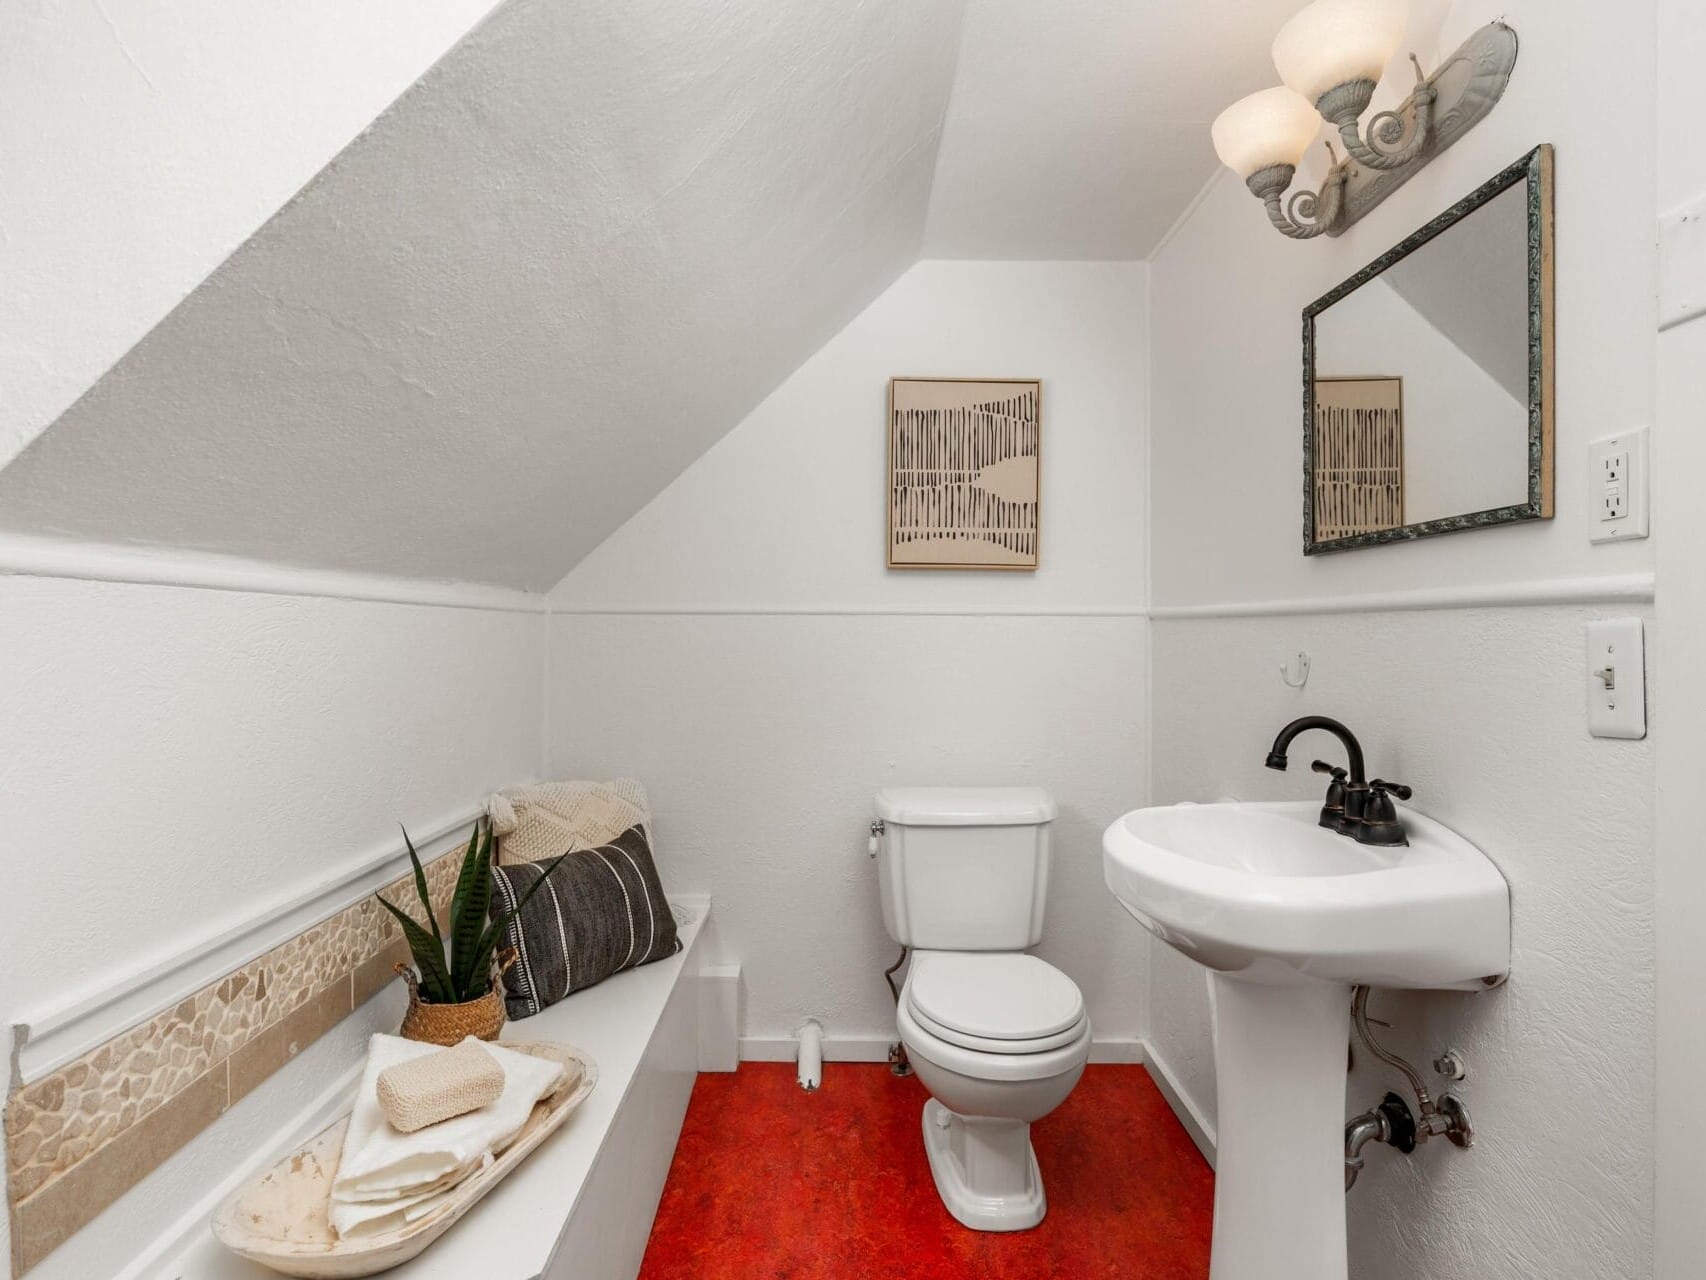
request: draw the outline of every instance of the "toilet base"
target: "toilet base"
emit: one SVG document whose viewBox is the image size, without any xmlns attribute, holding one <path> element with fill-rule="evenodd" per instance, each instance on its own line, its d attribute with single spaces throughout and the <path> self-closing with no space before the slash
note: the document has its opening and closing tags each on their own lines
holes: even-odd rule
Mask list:
<svg viewBox="0 0 1706 1280">
<path fill-rule="evenodd" d="M 1046 1214 L 1046 1200 L 1038 1164 L 1029 1139 L 1029 1124 L 1020 1120 L 959 1116 L 932 1098 L 924 1106 L 922 1116 L 924 1146 L 939 1196 L 952 1217 L 973 1230 L 996 1232 L 1025 1230 L 1037 1226 Z"/>
</svg>

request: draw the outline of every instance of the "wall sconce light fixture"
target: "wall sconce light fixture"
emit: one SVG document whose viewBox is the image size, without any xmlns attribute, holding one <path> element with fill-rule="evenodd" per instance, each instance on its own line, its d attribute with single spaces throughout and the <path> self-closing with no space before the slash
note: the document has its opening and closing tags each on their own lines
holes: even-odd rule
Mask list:
<svg viewBox="0 0 1706 1280">
<path fill-rule="evenodd" d="M 1416 88 L 1396 109 L 1375 114 L 1364 128 L 1361 122 L 1384 68 L 1399 48 L 1407 18 L 1407 0 L 1316 0 L 1286 23 L 1273 43 L 1273 56 L 1283 84 L 1251 95 L 1229 106 L 1214 122 L 1210 133 L 1218 156 L 1263 202 L 1275 228 L 1297 240 L 1341 233 L 1481 120 L 1501 97 L 1516 61 L 1516 32 L 1499 21 L 1479 29 L 1429 77 L 1412 54 Z M 1324 120 L 1336 128 L 1346 153 L 1342 160 L 1329 140 L 1332 168 L 1319 191 L 1301 191 L 1282 201 L 1304 153 Z"/>
</svg>

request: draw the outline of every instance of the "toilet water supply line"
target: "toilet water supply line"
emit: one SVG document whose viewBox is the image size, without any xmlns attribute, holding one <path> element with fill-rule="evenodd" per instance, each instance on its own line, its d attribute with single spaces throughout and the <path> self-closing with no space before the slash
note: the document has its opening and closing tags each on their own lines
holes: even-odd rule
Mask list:
<svg viewBox="0 0 1706 1280">
<path fill-rule="evenodd" d="M 1456 1146 L 1467 1148 L 1473 1144 L 1473 1129 L 1466 1109 L 1458 1098 L 1447 1092 L 1436 1105 L 1418 1072 L 1404 1059 L 1380 1046 L 1370 1029 L 1367 1004 L 1371 988 L 1361 984 L 1353 990 L 1352 1019 L 1359 1038 L 1374 1057 L 1403 1074 L 1417 1099 L 1419 1121 L 1399 1095 L 1389 1092 L 1378 1106 L 1352 1119 L 1345 1128 L 1345 1190 L 1353 1188 L 1364 1165 L 1363 1148 L 1370 1142 L 1386 1143 L 1407 1154 L 1430 1137 L 1444 1136 Z"/>
<path fill-rule="evenodd" d="M 904 1043 L 898 1041 L 889 1047 L 888 1056 L 890 1073 L 898 1077 L 906 1077 L 913 1073 Z M 899 956 L 893 965 L 884 971 L 884 978 L 891 992 L 896 1008 L 899 1008 L 900 992 L 894 978 L 895 973 L 906 963 L 910 953 L 910 948 L 903 945 Z"/>
<path fill-rule="evenodd" d="M 888 1048 L 888 1061 L 891 1074 L 900 1077 L 911 1076 L 912 1070 L 904 1043 L 897 1041 Z M 900 991 L 893 976 L 907 961 L 910 951 L 908 946 L 902 945 L 899 957 L 883 974 L 897 1010 L 900 1002 Z M 886 826 L 882 819 L 874 819 L 869 826 L 868 855 L 873 861 L 879 857 L 883 837 L 886 833 Z"/>
</svg>

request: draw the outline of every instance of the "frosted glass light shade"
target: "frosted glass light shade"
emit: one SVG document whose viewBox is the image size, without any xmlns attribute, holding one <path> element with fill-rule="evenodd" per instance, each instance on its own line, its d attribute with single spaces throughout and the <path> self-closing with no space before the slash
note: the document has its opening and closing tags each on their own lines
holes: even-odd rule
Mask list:
<svg viewBox="0 0 1706 1280">
<path fill-rule="evenodd" d="M 1296 167 L 1320 128 L 1322 120 L 1312 103 L 1285 86 L 1276 86 L 1242 98 L 1223 111 L 1211 125 L 1211 137 L 1217 154 L 1224 164 L 1246 179 L 1261 169 L 1278 163 Z"/>
<path fill-rule="evenodd" d="M 1323 94 L 1340 85 L 1355 80 L 1378 80 L 1401 43 L 1407 23 L 1407 0 L 1316 0 L 1286 23 L 1274 41 L 1271 53 L 1283 83 L 1314 104 Z"/>
</svg>

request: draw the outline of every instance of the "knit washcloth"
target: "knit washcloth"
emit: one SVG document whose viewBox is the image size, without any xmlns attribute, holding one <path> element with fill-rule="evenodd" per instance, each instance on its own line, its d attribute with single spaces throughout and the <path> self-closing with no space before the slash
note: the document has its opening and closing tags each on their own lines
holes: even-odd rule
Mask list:
<svg viewBox="0 0 1706 1280">
<path fill-rule="evenodd" d="M 413 1133 L 425 1127 L 485 1107 L 498 1100 L 504 1089 L 504 1072 L 497 1060 L 472 1037 L 451 1048 L 387 1067 L 377 1078 L 376 1090 L 381 1109 L 392 1127 L 402 1133 Z"/>
</svg>

